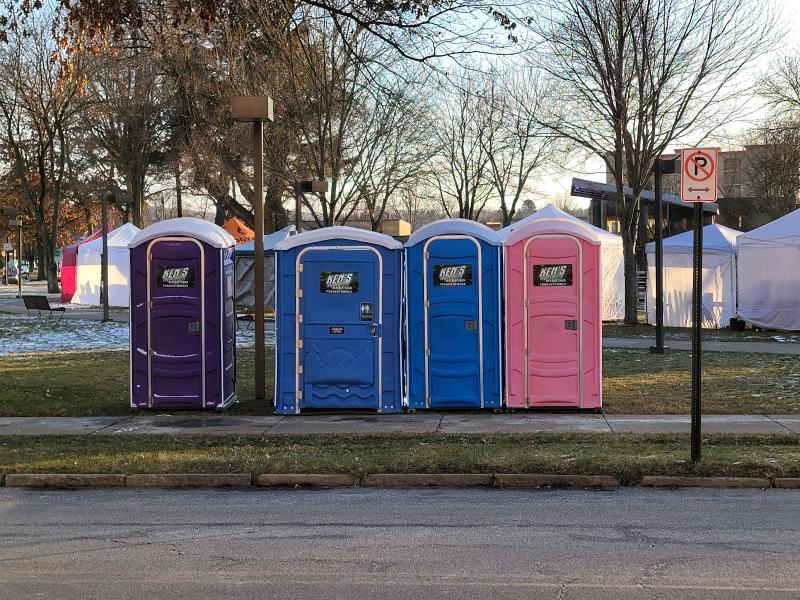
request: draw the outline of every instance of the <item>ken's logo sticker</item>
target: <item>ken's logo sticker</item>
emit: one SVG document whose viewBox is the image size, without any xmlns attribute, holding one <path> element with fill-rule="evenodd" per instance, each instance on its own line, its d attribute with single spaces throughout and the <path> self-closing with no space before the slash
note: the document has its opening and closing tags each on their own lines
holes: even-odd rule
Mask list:
<svg viewBox="0 0 800 600">
<path fill-rule="evenodd" d="M 353 294 L 358 292 L 359 286 L 358 272 L 320 272 L 320 292 L 326 294 Z"/>
<path fill-rule="evenodd" d="M 439 286 L 447 287 L 472 285 L 472 265 L 468 264 L 457 264 L 445 265 L 437 264 L 433 266 L 433 279 L 434 285 Z"/>
<path fill-rule="evenodd" d="M 165 288 L 190 288 L 194 287 L 195 281 L 195 268 L 190 266 L 182 267 L 159 266 L 156 271 L 156 285 Z"/>
<path fill-rule="evenodd" d="M 533 271 L 533 282 L 534 286 L 548 287 L 571 286 L 573 282 L 572 268 L 572 264 L 551 264 L 547 265 L 534 265 Z"/>
</svg>

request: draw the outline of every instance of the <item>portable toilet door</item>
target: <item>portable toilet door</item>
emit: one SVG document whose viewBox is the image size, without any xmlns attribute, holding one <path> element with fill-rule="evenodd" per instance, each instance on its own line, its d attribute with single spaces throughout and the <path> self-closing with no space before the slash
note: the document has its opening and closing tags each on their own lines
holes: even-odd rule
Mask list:
<svg viewBox="0 0 800 600">
<path fill-rule="evenodd" d="M 407 363 L 408 406 L 412 409 L 449 408 L 501 408 L 501 344 L 500 257 L 501 243 L 497 233 L 484 225 L 464 219 L 445 219 L 427 225 L 414 232 L 406 244 L 406 289 Z"/>
<path fill-rule="evenodd" d="M 160 222 L 141 230 L 130 243 L 131 277 L 130 295 L 131 403 L 132 408 L 184 408 L 188 409 L 225 408 L 235 400 L 235 335 L 233 237 L 214 224 L 197 218 L 179 218 Z"/>
<path fill-rule="evenodd" d="M 543 210 L 498 232 L 504 244 L 506 367 L 506 405 L 510 408 L 562 407 L 589 409 L 600 409 L 602 401 L 601 240 L 591 226 L 565 213 Z"/>
<path fill-rule="evenodd" d="M 276 370 L 275 409 L 277 413 L 298 414 L 303 409 L 370 409 L 385 413 L 401 411 L 402 405 L 401 354 L 400 339 L 402 276 L 402 244 L 387 235 L 349 227 L 337 226 L 305 232 L 282 240 L 275 246 L 277 271 L 276 320 Z"/>
</svg>

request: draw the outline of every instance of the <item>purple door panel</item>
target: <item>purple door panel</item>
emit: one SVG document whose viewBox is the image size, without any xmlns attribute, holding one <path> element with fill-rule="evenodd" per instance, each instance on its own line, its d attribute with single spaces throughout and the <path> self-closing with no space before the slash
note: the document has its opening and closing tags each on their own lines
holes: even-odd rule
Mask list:
<svg viewBox="0 0 800 600">
<path fill-rule="evenodd" d="M 205 300 L 204 287 L 203 259 L 204 250 L 201 243 L 193 240 L 181 241 L 156 241 L 151 242 L 149 271 L 150 329 L 150 387 L 152 407 L 195 407 L 204 405 L 204 370 L 203 357 L 205 325 L 204 304 Z"/>
</svg>

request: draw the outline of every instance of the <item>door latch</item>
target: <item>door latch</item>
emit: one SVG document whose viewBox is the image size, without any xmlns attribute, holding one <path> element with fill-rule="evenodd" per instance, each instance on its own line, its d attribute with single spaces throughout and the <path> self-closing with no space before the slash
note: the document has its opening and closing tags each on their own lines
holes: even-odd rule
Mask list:
<svg viewBox="0 0 800 600">
<path fill-rule="evenodd" d="M 380 326 L 378 325 L 371 325 L 370 327 L 370 331 L 371 335 L 373 338 L 377 338 L 381 336 Z"/>
<path fill-rule="evenodd" d="M 188 322 L 188 332 L 193 333 L 199 333 L 200 329 L 200 325 L 199 321 L 192 321 Z"/>
<path fill-rule="evenodd" d="M 578 329 L 578 324 L 577 320 L 565 320 L 565 330 L 572 331 L 577 331 Z"/>
<path fill-rule="evenodd" d="M 465 330 L 468 331 L 477 331 L 478 327 L 478 323 L 477 320 L 466 320 L 465 323 Z"/>
</svg>

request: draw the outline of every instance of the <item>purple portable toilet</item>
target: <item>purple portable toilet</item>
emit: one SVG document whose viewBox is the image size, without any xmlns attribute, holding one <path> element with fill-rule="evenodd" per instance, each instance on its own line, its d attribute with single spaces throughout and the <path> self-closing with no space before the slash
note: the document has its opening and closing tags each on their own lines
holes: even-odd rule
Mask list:
<svg viewBox="0 0 800 600">
<path fill-rule="evenodd" d="M 217 225 L 197 218 L 177 218 L 156 223 L 140 231 L 130 243 L 130 349 L 131 407 L 135 409 L 150 408 L 223 409 L 235 400 L 235 337 L 233 237 Z"/>
</svg>

